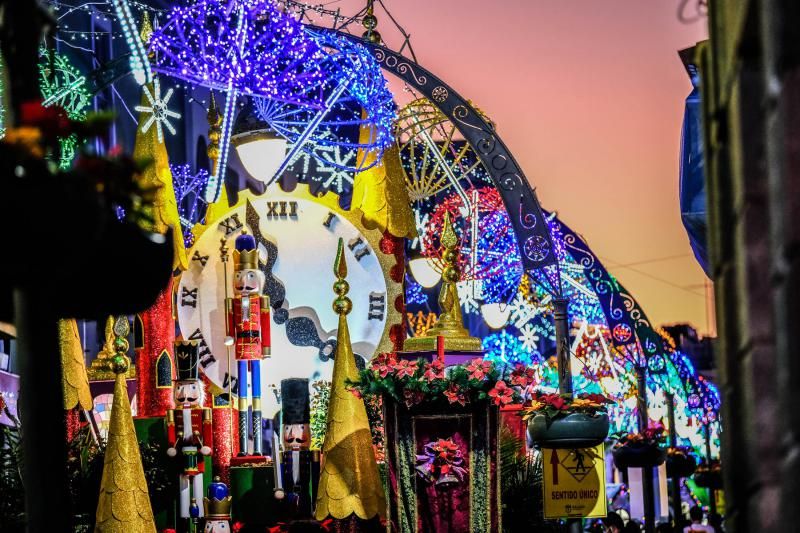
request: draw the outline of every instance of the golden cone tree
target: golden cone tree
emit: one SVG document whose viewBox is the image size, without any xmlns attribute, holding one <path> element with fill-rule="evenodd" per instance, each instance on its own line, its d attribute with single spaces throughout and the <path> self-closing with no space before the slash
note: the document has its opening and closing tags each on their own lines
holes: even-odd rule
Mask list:
<svg viewBox="0 0 800 533">
<path fill-rule="evenodd" d="M 101 533 L 155 533 L 156 530 L 139 448 L 132 417 L 125 376 L 129 363 L 125 354 L 128 347 L 125 330 L 128 326 L 126 317 L 119 317 L 115 325 L 116 338 L 115 343 L 116 354 L 111 361 L 112 369 L 116 375 L 112 408 L 96 517 L 95 531 Z"/>
<path fill-rule="evenodd" d="M 346 297 L 349 287 L 345 279 L 347 271 L 343 250 L 343 242 L 340 238 L 334 269 L 337 280 L 333 285 L 337 296 L 332 307 L 339 315 L 337 342 L 327 418 L 327 429 L 323 446 L 324 460 L 321 473 L 315 513 L 317 520 L 323 520 L 327 518 L 344 519 L 353 515 L 366 521 L 377 516 L 383 517 L 385 512 L 385 496 L 373 450 L 371 433 L 364 402 L 347 389 L 346 381 L 358 379 L 358 371 L 354 359 L 346 317 L 352 307 L 352 302 Z"/>
</svg>

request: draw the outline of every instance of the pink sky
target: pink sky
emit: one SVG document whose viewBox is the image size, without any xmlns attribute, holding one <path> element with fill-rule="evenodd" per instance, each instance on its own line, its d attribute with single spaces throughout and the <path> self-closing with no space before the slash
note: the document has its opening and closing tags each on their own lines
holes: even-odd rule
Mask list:
<svg viewBox="0 0 800 533">
<path fill-rule="evenodd" d="M 706 19 L 683 25 L 677 18 L 678 0 L 507 0 L 491 2 L 474 0 L 383 0 L 409 34 L 419 61 L 487 113 L 533 185 L 544 207 L 557 211 L 565 222 L 582 235 L 611 272 L 633 293 L 655 325 L 687 321 L 706 333 L 705 277 L 693 257 L 680 219 L 678 200 L 678 161 L 683 102 L 691 87 L 677 51 L 707 37 Z M 391 48 L 401 44 L 386 15 L 376 7 L 381 32 Z M 330 5 L 351 13 L 364 5 L 363 1 L 344 0 Z"/>
</svg>

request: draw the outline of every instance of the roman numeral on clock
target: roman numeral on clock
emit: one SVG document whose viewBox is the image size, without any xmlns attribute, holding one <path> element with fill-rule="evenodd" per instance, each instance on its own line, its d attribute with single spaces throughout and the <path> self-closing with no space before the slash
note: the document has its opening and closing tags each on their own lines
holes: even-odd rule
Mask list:
<svg viewBox="0 0 800 533">
<path fill-rule="evenodd" d="M 181 299 L 180 303 L 181 307 L 190 306 L 196 309 L 198 294 L 198 288 L 188 289 L 185 287 L 181 287 Z"/>
<path fill-rule="evenodd" d="M 197 328 L 188 338 L 188 340 L 198 340 L 198 352 L 200 360 L 200 365 L 204 369 L 216 361 L 216 359 L 212 353 L 199 328 Z"/>
<path fill-rule="evenodd" d="M 238 382 L 238 377 L 232 376 L 227 372 L 225 372 L 223 379 L 222 389 L 228 390 L 229 383 L 232 391 L 237 390 Z"/>
<path fill-rule="evenodd" d="M 365 242 L 362 237 L 357 237 L 348 241 L 348 247 L 354 254 L 355 258 L 359 261 L 363 258 L 371 253 L 371 252 L 368 246 Z"/>
<path fill-rule="evenodd" d="M 385 293 L 371 292 L 369 296 L 369 307 L 368 320 L 383 320 L 384 318 L 386 306 Z"/>
<path fill-rule="evenodd" d="M 238 213 L 234 213 L 234 214 L 227 218 L 221 221 L 218 226 L 220 230 L 225 232 L 225 236 L 228 237 L 233 233 L 242 228 L 244 226 L 239 219 Z"/>
<path fill-rule="evenodd" d="M 336 215 L 332 212 L 328 212 L 323 222 L 323 226 L 329 229 L 331 229 L 332 223 L 337 220 L 336 219 Z"/>
<path fill-rule="evenodd" d="M 209 258 L 209 255 L 200 255 L 199 250 L 195 250 L 194 255 L 193 253 L 192 259 L 193 261 L 197 261 L 201 264 L 201 268 L 205 266 Z"/>
<path fill-rule="evenodd" d="M 266 216 L 267 218 L 280 217 L 284 218 L 286 217 L 297 218 L 297 201 L 271 201 L 266 204 L 267 209 Z"/>
</svg>

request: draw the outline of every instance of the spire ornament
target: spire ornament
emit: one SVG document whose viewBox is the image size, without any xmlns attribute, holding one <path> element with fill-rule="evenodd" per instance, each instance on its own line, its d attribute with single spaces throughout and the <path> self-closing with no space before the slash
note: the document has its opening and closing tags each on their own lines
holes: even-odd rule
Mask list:
<svg viewBox="0 0 800 533">
<path fill-rule="evenodd" d="M 315 514 L 318 521 L 328 518 L 370 520 L 383 515 L 386 507 L 384 492 L 373 451 L 371 433 L 364 402 L 348 389 L 346 382 L 359 379 L 352 349 L 346 317 L 352 308 L 352 302 L 347 296 L 349 285 L 346 280 L 347 268 L 344 256 L 344 242 L 340 239 L 334 267 L 335 280 L 333 287 L 336 297 L 333 303 L 333 309 L 339 316 L 337 342 L 328 411 L 327 430 L 323 446 L 324 462 L 321 473 Z"/>
<path fill-rule="evenodd" d="M 482 351 L 482 344 L 480 339 L 470 336 L 469 332 L 463 325 L 463 319 L 456 284 L 460 279 L 461 273 L 458 266 L 459 250 L 459 241 L 451 222 L 449 212 L 446 212 L 440 241 L 444 249 L 442 253 L 442 260 L 444 264 L 442 271 L 442 284 L 439 295 L 438 301 L 441 311 L 438 321 L 421 337 L 414 337 L 406 339 L 404 343 L 404 349 L 409 352 L 437 350 L 437 337 L 443 337 L 445 350 L 478 352 Z"/>
<path fill-rule="evenodd" d="M 115 336 L 113 342 L 115 354 L 109 361 L 110 369 L 116 374 L 108 440 L 105 453 L 103 472 L 96 516 L 95 533 L 155 533 L 156 531 L 138 443 L 132 417 L 125 376 L 131 363 L 125 354 L 128 349 L 127 337 L 130 327 L 126 317 L 120 316 L 114 322 L 113 331 Z"/>
</svg>

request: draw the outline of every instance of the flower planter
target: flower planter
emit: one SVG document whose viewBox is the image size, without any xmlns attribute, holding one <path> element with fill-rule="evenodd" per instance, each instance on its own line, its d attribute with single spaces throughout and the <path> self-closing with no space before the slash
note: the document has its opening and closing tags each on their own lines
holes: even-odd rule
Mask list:
<svg viewBox="0 0 800 533">
<path fill-rule="evenodd" d="M 666 449 L 658 447 L 657 445 L 632 445 L 628 444 L 614 449 L 612 453 L 616 467 L 621 470 L 629 468 L 646 468 L 659 466 L 665 462 L 666 456 Z"/>
<path fill-rule="evenodd" d="M 712 489 L 723 489 L 723 484 L 722 477 L 720 471 L 715 469 L 710 470 L 704 469 L 695 473 L 693 478 L 694 482 L 698 487 Z"/>
<path fill-rule="evenodd" d="M 528 435 L 529 443 L 540 447 L 561 449 L 576 448 L 586 448 L 595 446 L 604 442 L 608 435 L 609 427 L 609 420 L 606 414 L 589 415 L 582 413 L 572 413 L 552 419 L 548 422 L 547 417 L 543 414 L 538 414 L 528 420 Z"/>
<path fill-rule="evenodd" d="M 666 466 L 667 476 L 671 478 L 685 478 L 691 476 L 694 472 L 696 468 L 696 461 L 694 456 L 683 452 L 670 454 L 668 450 L 666 461 Z"/>
</svg>

